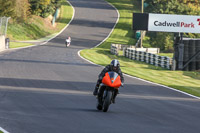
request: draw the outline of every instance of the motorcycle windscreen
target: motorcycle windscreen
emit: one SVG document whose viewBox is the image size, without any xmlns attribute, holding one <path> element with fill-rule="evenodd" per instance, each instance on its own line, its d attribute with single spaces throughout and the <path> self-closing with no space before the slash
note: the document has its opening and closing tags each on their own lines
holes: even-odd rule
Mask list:
<svg viewBox="0 0 200 133">
<path fill-rule="evenodd" d="M 102 83 L 108 86 L 112 87 L 117 88 L 121 86 L 121 82 L 120 77 L 116 72 L 107 72 L 103 78 L 102 81 Z"/>
</svg>

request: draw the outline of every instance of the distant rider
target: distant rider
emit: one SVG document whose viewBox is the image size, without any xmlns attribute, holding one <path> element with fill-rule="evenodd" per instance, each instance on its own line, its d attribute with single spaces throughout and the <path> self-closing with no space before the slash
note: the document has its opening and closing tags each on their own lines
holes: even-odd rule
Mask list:
<svg viewBox="0 0 200 133">
<path fill-rule="evenodd" d="M 71 37 L 68 37 L 66 40 L 66 47 L 69 47 L 71 42 Z"/>
</svg>

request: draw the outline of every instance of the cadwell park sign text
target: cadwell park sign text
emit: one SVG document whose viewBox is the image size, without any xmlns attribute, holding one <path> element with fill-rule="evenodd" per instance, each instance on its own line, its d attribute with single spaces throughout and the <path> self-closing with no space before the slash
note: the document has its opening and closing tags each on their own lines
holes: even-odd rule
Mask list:
<svg viewBox="0 0 200 133">
<path fill-rule="evenodd" d="M 171 32 L 176 32 L 193 33 L 200 33 L 200 16 L 196 16 L 182 15 L 177 15 L 159 14 L 149 14 L 148 30 L 151 31 Z"/>
<path fill-rule="evenodd" d="M 133 15 L 133 30 L 144 30 L 148 31 L 165 32 L 175 32 L 192 33 L 200 33 L 200 16 L 181 15 L 162 14 L 155 14 L 151 13 L 147 14 L 135 13 Z"/>
</svg>

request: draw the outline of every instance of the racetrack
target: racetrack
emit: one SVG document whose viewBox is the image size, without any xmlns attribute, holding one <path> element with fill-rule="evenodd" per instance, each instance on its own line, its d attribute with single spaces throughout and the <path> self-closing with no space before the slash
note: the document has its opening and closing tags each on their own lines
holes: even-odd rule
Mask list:
<svg viewBox="0 0 200 133">
<path fill-rule="evenodd" d="M 78 56 L 78 51 L 82 49 L 94 47 L 107 37 L 115 24 L 117 17 L 117 13 L 114 8 L 102 0 L 69 0 L 76 10 L 74 19 L 66 30 L 45 45 L 9 51 L 0 53 L 0 126 L 11 133 L 103 133 L 193 133 L 198 133 L 200 130 L 200 100 L 189 96 L 182 93 L 171 90 L 167 88 L 125 76 L 125 86 L 121 90 L 116 100 L 116 104 L 111 105 L 107 113 L 96 110 L 96 99 L 92 94 L 98 75 L 103 68 L 92 64 L 91 64 Z M 72 40 L 72 45 L 68 48 L 65 47 L 64 42 L 67 36 L 71 36 Z"/>
</svg>

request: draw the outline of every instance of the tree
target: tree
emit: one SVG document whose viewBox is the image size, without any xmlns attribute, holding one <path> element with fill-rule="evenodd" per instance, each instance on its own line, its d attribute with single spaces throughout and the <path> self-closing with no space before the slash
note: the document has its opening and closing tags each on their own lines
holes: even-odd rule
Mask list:
<svg viewBox="0 0 200 133">
<path fill-rule="evenodd" d="M 55 8 L 60 8 L 61 6 L 62 0 L 51 0 L 51 1 Z"/>
<path fill-rule="evenodd" d="M 16 15 L 14 10 L 15 4 L 15 0 L 0 0 L 0 6 L 1 4 L 0 9 L 0 16 L 4 16 L 9 17 L 16 18 Z"/>
<path fill-rule="evenodd" d="M 17 20 L 20 22 L 22 22 L 27 19 L 28 16 L 30 16 L 30 5 L 28 1 L 29 0 L 16 0 L 15 12 L 17 17 Z"/>
<path fill-rule="evenodd" d="M 146 9 L 147 12 L 156 13 L 172 14 L 176 14 L 193 15 L 200 15 L 200 2 L 197 0 L 146 0 L 145 2 L 149 5 Z"/>
<path fill-rule="evenodd" d="M 29 0 L 29 1 L 31 5 L 31 10 L 32 14 L 44 17 L 44 18 L 55 12 L 55 9 L 61 6 L 61 1 L 63 0 Z"/>
</svg>

